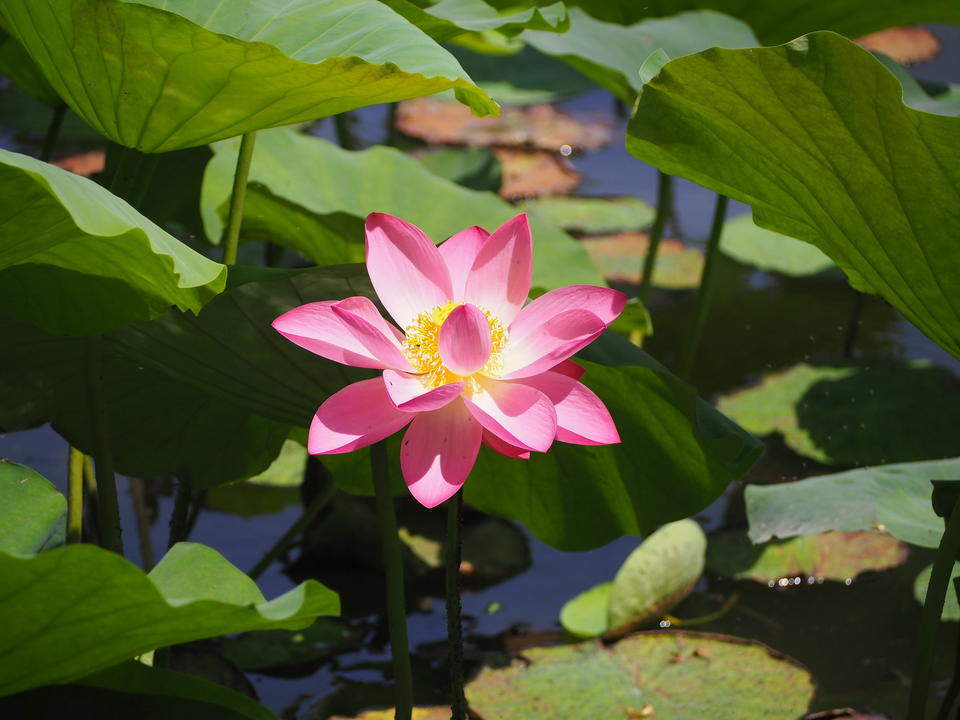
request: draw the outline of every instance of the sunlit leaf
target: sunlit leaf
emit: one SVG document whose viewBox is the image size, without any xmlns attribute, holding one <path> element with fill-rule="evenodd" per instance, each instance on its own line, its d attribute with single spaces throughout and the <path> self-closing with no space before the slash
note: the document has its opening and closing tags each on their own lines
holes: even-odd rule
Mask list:
<svg viewBox="0 0 960 720">
<path fill-rule="evenodd" d="M 644 89 L 628 128 L 627 149 L 642 160 L 753 206 L 755 220 L 759 226 L 815 244 L 844 270 L 858 289 L 869 289 L 882 296 L 939 345 L 960 358 L 960 245 L 960 119 L 915 111 L 901 103 L 901 84 L 869 52 L 833 33 L 814 33 L 781 47 L 746 50 L 712 50 L 670 62 Z"/>
<path fill-rule="evenodd" d="M 602 235 L 584 238 L 581 242 L 604 278 L 611 282 L 639 285 L 642 278 L 642 270 L 649 245 L 649 233 L 626 231 L 610 235 Z M 653 285 L 671 289 L 691 289 L 699 286 L 704 264 L 704 255 L 700 249 L 666 237 L 660 243 L 653 278 Z"/>
<path fill-rule="evenodd" d="M 437 2 L 415 2 L 411 0 L 379 0 L 422 30 L 437 42 L 447 42 L 466 32 L 480 33 L 490 30 L 497 30 L 506 35 L 514 35 L 526 29 L 554 32 L 564 32 L 569 26 L 566 6 L 562 1 L 541 6 L 519 7 L 511 12 L 501 13 L 482 0 L 441 0 Z"/>
<path fill-rule="evenodd" d="M 606 632 L 609 626 L 607 615 L 608 603 L 613 584 L 612 580 L 594 586 L 576 596 L 563 605 L 560 615 L 560 624 L 571 634 L 579 638 L 586 638 L 597 637 Z"/>
<path fill-rule="evenodd" d="M 794 276 L 803 276 L 815 274 L 834 267 L 834 262 L 815 246 L 788 236 L 767 230 L 756 225 L 748 212 L 724 223 L 721 247 L 724 253 L 741 263 L 754 266 L 762 270 L 778 272 Z"/>
<path fill-rule="evenodd" d="M 365 106 L 455 89 L 459 98 L 480 114 L 495 113 L 498 106 L 471 82 L 453 57 L 412 24 L 378 0 L 231 0 L 228 12 L 221 1 L 196 0 L 2 0 L 7 27 L 42 68 L 48 81 L 77 113 L 109 139 L 146 152 L 159 152 L 200 145 L 249 131 L 310 120 Z"/>
<path fill-rule="evenodd" d="M 49 84 L 36 64 L 20 43 L 6 32 L 0 24 L 0 72 L 12 80 L 21 90 L 51 106 L 59 103 L 60 99 L 55 90 Z"/>
<path fill-rule="evenodd" d="M 573 645 L 525 650 L 523 660 L 515 660 L 509 667 L 496 669 L 486 668 L 466 687 L 470 707 L 481 716 L 506 720 L 567 720 L 574 717 L 583 720 L 604 720 L 627 717 L 661 717 L 679 720 L 762 718 L 766 720 L 793 720 L 806 712 L 814 693 L 814 683 L 808 672 L 795 661 L 753 641 L 726 636 L 678 631 L 657 631 L 633 635 L 607 647 L 593 640 Z"/>
<path fill-rule="evenodd" d="M 0 459 L 0 531 L 0 551 L 16 555 L 32 554 L 61 545 L 64 540 L 67 505 L 64 497 L 46 478 L 24 465 Z"/>
<path fill-rule="evenodd" d="M 371 211 L 391 213 L 417 225 L 438 242 L 473 224 L 492 230 L 516 214 L 515 208 L 490 193 L 472 191 L 434 175 L 413 158 L 392 148 L 376 147 L 360 152 L 345 151 L 326 141 L 282 129 L 259 134 L 251 170 L 252 187 L 246 202 L 242 239 L 267 240 L 292 246 L 321 265 L 363 260 L 363 220 Z M 548 288 L 577 283 L 602 284 L 583 249 L 567 235 L 551 224 L 534 219 L 531 223 L 534 239 L 534 285 Z M 216 155 L 209 165 L 204 182 L 202 205 L 207 236 L 214 242 L 220 238 L 227 210 L 238 145 L 234 140 L 215 145 Z"/>
<path fill-rule="evenodd" d="M 525 201 L 519 205 L 524 211 L 541 215 L 557 226 L 565 230 L 589 235 L 644 230 L 653 222 L 655 211 L 651 206 L 639 198 L 629 197 L 606 198 L 602 197 L 585 197 L 555 196 L 535 200 Z"/>
<path fill-rule="evenodd" d="M 25 156 L 0 149 L 0 309 L 4 315 L 26 321 L 53 332 L 79 334 L 100 332 L 158 315 L 172 305 L 195 313 L 225 286 L 225 268 L 193 251 L 91 180 Z"/>
<path fill-rule="evenodd" d="M 0 553 L 0 584 L 5 589 L 0 600 L 0 612 L 18 622 L 9 624 L 0 641 L 0 696 L 42 685 L 69 682 L 152 649 L 198 639 L 257 629 L 298 629 L 308 626 L 317 616 L 339 614 L 338 596 L 317 582 L 308 581 L 268 603 L 252 580 L 209 547 L 183 542 L 171 549 L 148 576 L 119 556 L 91 545 L 72 545 L 24 558 Z"/>
</svg>

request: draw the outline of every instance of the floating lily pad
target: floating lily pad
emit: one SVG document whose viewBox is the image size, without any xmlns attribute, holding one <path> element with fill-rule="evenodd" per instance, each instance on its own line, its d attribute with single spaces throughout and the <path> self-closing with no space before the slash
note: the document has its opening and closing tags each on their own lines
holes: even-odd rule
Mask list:
<svg viewBox="0 0 960 720">
<path fill-rule="evenodd" d="M 623 232 L 613 235 L 584 238 L 582 243 L 604 277 L 610 281 L 639 285 L 642 278 L 642 269 L 650 237 L 646 233 L 634 232 Z M 704 256 L 699 250 L 672 239 L 663 239 L 659 247 L 653 282 L 655 286 L 671 289 L 688 289 L 698 287 L 704 264 Z"/>
<path fill-rule="evenodd" d="M 541 151 L 529 151 L 506 148 L 495 148 L 495 154 L 502 167 L 503 179 L 499 194 L 503 198 L 511 200 L 549 195 L 565 194 L 576 188 L 582 182 L 582 177 L 564 158 L 553 153 Z"/>
<path fill-rule="evenodd" d="M 881 52 L 903 65 L 929 61 L 935 58 L 941 49 L 941 43 L 932 31 L 924 27 L 893 27 L 867 34 L 857 39 L 858 44 L 874 52 Z"/>
<path fill-rule="evenodd" d="M 960 603 L 957 596 L 956 582 L 960 575 L 960 564 L 955 563 L 952 568 L 940 620 L 947 621 L 960 621 Z M 932 564 L 919 573 L 914 583 L 914 596 L 921 605 L 925 603 L 930 577 L 932 573 Z"/>
<path fill-rule="evenodd" d="M 413 155 L 426 167 L 435 174 L 469 189 L 484 191 L 499 192 L 502 182 L 502 167 L 494 152 L 487 148 L 440 148 Z"/>
<path fill-rule="evenodd" d="M 609 626 L 608 615 L 608 607 L 610 595 L 613 587 L 613 582 L 609 581 L 596 585 L 571 599 L 561 608 L 560 621 L 565 630 L 577 637 L 584 638 L 598 637 L 606 632 Z"/>
<path fill-rule="evenodd" d="M 865 531 L 847 532 L 835 531 L 811 535 L 804 535 L 757 545 L 752 544 L 746 533 L 730 531 L 711 537 L 707 553 L 707 566 L 716 573 L 736 579 L 748 579 L 766 583 L 801 577 L 841 581 L 852 579 L 865 572 L 886 570 L 900 565 L 907 559 L 907 547 L 897 539 L 881 533 Z"/>
<path fill-rule="evenodd" d="M 606 145 L 611 139 L 611 126 L 608 122 L 579 120 L 549 105 L 534 105 L 524 108 L 505 108 L 498 118 L 489 117 L 479 118 L 473 115 L 469 109 L 457 103 L 429 98 L 419 98 L 399 104 L 396 125 L 404 134 L 421 139 L 430 144 L 512 147 L 539 149 L 556 152 L 564 145 L 577 149 L 594 150 Z"/>
<path fill-rule="evenodd" d="M 572 645 L 526 650 L 523 658 L 502 669 L 484 669 L 466 688 L 469 705 L 479 716 L 501 720 L 571 720 L 610 720 L 614 718 L 639 717 L 649 704 L 648 717 L 675 720 L 739 720 L 757 718 L 768 720 L 793 720 L 806 712 L 814 693 L 814 683 L 808 672 L 795 661 L 759 643 L 727 636 L 677 631 L 655 631 L 632 635 L 609 647 L 593 641 Z"/>
<path fill-rule="evenodd" d="M 303 630 L 274 630 L 243 634 L 218 640 L 218 645 L 225 656 L 244 671 L 284 677 L 300 677 L 308 675 L 315 671 L 319 665 L 337 653 L 355 645 L 357 641 L 356 633 L 342 623 L 326 618 L 321 618 Z"/>
<path fill-rule="evenodd" d="M 64 540 L 67 506 L 66 499 L 46 478 L 24 465 L 0 459 L 0 550 L 11 554 L 28 555 L 62 545 Z"/>
<path fill-rule="evenodd" d="M 424 708 L 414 707 L 412 713 L 412 720 L 449 720 L 451 712 L 450 707 L 445 706 Z M 394 720 L 395 715 L 393 709 L 385 710 L 372 710 L 350 718 L 343 716 L 332 716 L 329 720 Z"/>
<path fill-rule="evenodd" d="M 794 276 L 812 275 L 834 267 L 834 262 L 815 246 L 806 242 L 759 227 L 754 222 L 751 214 L 747 213 L 724 223 L 721 248 L 724 253 L 741 263 L 754 266 L 762 270 L 774 271 Z"/>
<path fill-rule="evenodd" d="M 520 204 L 520 208 L 525 211 L 538 214 L 565 230 L 587 235 L 599 235 L 624 231 L 637 231 L 645 229 L 653 222 L 655 211 L 649 204 L 638 198 L 630 197 L 611 198 L 560 196 L 527 201 Z"/>
<path fill-rule="evenodd" d="M 922 362 L 900 363 L 885 362 L 867 365 L 829 366 L 799 365 L 767 376 L 756 386 L 721 397 L 718 404 L 720 410 L 758 436 L 779 432 L 790 448 L 799 454 L 826 464 L 853 465 L 872 465 L 956 456 L 960 451 L 960 441 L 955 430 L 960 424 L 960 382 L 948 371 Z"/>
</svg>

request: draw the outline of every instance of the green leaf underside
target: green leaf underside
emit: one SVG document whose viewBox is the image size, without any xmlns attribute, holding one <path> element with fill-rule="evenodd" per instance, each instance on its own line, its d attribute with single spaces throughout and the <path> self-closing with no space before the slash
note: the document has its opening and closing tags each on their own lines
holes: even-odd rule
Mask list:
<svg viewBox="0 0 960 720">
<path fill-rule="evenodd" d="M 660 632 L 638 633 L 608 647 L 594 641 L 557 647 L 525 649 L 524 658 L 503 669 L 485 669 L 466 687 L 469 706 L 481 716 L 501 720 L 527 720 L 534 716 L 539 720 L 604 720 L 639 715 L 649 702 L 657 716 L 679 720 L 763 718 L 767 720 L 793 720 L 807 711 L 815 689 L 809 673 L 797 663 L 760 644 L 726 636 L 678 631 Z"/>
<path fill-rule="evenodd" d="M 754 545 L 744 532 L 731 531 L 712 536 L 707 554 L 707 566 L 714 572 L 736 579 L 747 579 L 768 583 L 785 578 L 792 579 L 803 576 L 836 581 L 846 581 L 868 571 L 880 571 L 901 565 L 907 557 L 907 547 L 891 536 L 874 532 L 829 532 L 812 535 L 806 535 Z"/>
<path fill-rule="evenodd" d="M 239 693 L 199 677 L 149 667 L 133 660 L 82 678 L 69 685 L 59 685 L 37 688 L 18 695 L 0 698 L 0 712 L 9 713 L 8 717 L 27 718 L 58 717 L 68 706 L 70 717 L 79 720 L 94 720 L 105 717 L 127 718 L 159 716 L 184 720 L 276 720 L 276 716 L 257 702 Z"/>
<path fill-rule="evenodd" d="M 906 2 L 899 0 L 780 0 L 776 2 L 757 2 L 753 0 L 655 0 L 639 3 L 634 0 L 571 0 L 568 5 L 581 5 L 598 18 L 626 25 L 648 16 L 671 15 L 685 10 L 710 9 L 740 18 L 751 26 L 765 45 L 784 43 L 801 35 L 818 30 L 830 30 L 853 37 L 895 26 L 929 22 L 960 23 L 960 8 L 951 0 L 913 0 Z"/>
<path fill-rule="evenodd" d="M 18 620 L 9 624 L 0 640 L 0 696 L 43 685 L 70 682 L 152 649 L 219 635 L 259 629 L 298 629 L 308 626 L 317 616 L 339 614 L 339 601 L 335 593 L 310 580 L 268 603 L 250 579 L 209 547 L 183 542 L 173 548 L 149 575 L 115 554 L 90 545 L 71 545 L 24 559 L 0 553 L 0 576 L 3 590 L 0 605 L 3 616 Z"/>
<path fill-rule="evenodd" d="M 61 545 L 65 537 L 66 499 L 46 478 L 24 465 L 0 459 L 0 551 L 15 555 L 29 555 Z"/>
<path fill-rule="evenodd" d="M 803 364 L 766 376 L 757 386 L 737 391 L 720 398 L 718 408 L 750 431 L 761 436 L 778 432 L 794 452 L 822 463 L 838 465 L 868 465 L 951 457 L 960 452 L 956 429 L 960 421 L 960 402 L 957 394 L 960 384 L 948 370 L 919 361 L 908 363 L 882 362 L 868 365 L 814 366 Z"/>
<path fill-rule="evenodd" d="M 0 312 L 53 332 L 72 334 L 97 333 L 156 316 L 172 305 L 195 313 L 225 286 L 226 268 L 193 251 L 92 181 L 27 156 L 0 150 Z"/>
<path fill-rule="evenodd" d="M 552 32 L 564 32 L 569 26 L 566 7 L 562 2 L 536 7 L 519 8 L 515 11 L 501 14 L 482 0 L 442 0 L 433 4 L 416 2 L 409 0 L 380 0 L 386 5 L 418 27 L 437 42 L 446 42 L 466 33 L 480 33 L 490 30 L 497 30 L 509 36 L 528 29 Z"/>
<path fill-rule="evenodd" d="M 251 185 L 244 216 L 242 239 L 271 241 L 291 246 L 319 264 L 354 262 L 363 260 L 363 219 L 371 212 L 387 212 L 414 223 L 438 243 L 472 224 L 492 230 L 518 213 L 515 208 L 491 193 L 472 191 L 433 174 L 415 159 L 386 146 L 357 152 L 342 150 L 330 142 L 282 128 L 259 134 L 250 171 Z M 530 218 L 534 239 L 534 286 L 552 288 L 569 284 L 603 284 L 583 249 L 567 235 L 547 222 Z M 201 208 L 208 237 L 218 242 L 226 215 L 239 142 L 229 141 L 214 146 L 216 154 L 206 170 Z"/>
<path fill-rule="evenodd" d="M 932 488 L 931 479 L 960 479 L 960 457 L 951 459 L 870 467 L 788 483 L 766 486 L 748 485 L 745 494 L 751 541 L 760 543 L 776 537 L 781 538 L 836 530 L 847 531 L 884 529 L 900 540 L 924 547 L 937 548 L 943 529 L 943 521 L 934 514 L 931 503 Z"/>
<path fill-rule="evenodd" d="M 559 57 L 630 105 L 643 87 L 639 72 L 645 60 L 655 51 L 662 50 L 672 59 L 716 46 L 739 48 L 753 47 L 759 44 L 749 27 L 739 20 L 710 11 L 689 12 L 665 19 L 651 19 L 626 27 L 596 20 L 577 7 L 570 10 L 571 29 L 562 34 L 526 31 L 522 38 L 543 53 Z"/>
<path fill-rule="evenodd" d="M 902 104 L 900 84 L 871 53 L 833 33 L 817 32 L 780 47 L 745 50 L 712 50 L 671 62 L 644 89 L 628 128 L 627 150 L 644 161 L 753 206 L 755 222 L 762 227 L 812 243 L 821 249 L 847 273 L 855 287 L 878 293 L 948 352 L 960 358 L 960 210 L 960 119 L 916 111 Z"/>
<path fill-rule="evenodd" d="M 725 254 L 741 263 L 754 266 L 761 270 L 778 272 L 793 276 L 803 276 L 812 275 L 834 267 L 833 261 L 814 245 L 757 226 L 748 212 L 724 223 L 721 248 Z"/>
<path fill-rule="evenodd" d="M 960 575 L 960 564 L 955 563 L 952 568 L 941 616 L 941 621 L 960 621 L 960 606 L 958 602 L 957 593 L 953 590 L 956 586 L 955 581 Z M 932 564 L 920 572 L 914 582 L 914 597 L 922 606 L 925 602 L 930 578 L 932 571 Z"/>
<path fill-rule="evenodd" d="M 497 113 L 497 105 L 471 82 L 455 59 L 415 26 L 376 0 L 63 0 L 3 0 L 9 30 L 25 46 L 56 90 L 81 117 L 112 141 L 147 152 L 161 152 L 200 145 L 259 129 L 306 121 L 368 105 L 407 99 L 451 89 L 478 114 Z"/>
<path fill-rule="evenodd" d="M 12 80 L 21 90 L 51 106 L 59 102 L 59 97 L 56 92 L 49 84 L 36 64 L 18 41 L 7 33 L 0 26 L 0 72 Z"/>
</svg>

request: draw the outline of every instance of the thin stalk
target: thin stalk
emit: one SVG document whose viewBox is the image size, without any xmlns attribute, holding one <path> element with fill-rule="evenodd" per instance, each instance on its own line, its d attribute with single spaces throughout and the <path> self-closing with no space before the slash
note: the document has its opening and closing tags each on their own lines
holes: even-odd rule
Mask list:
<svg viewBox="0 0 960 720">
<path fill-rule="evenodd" d="M 395 720 L 411 720 L 413 703 L 412 678 L 408 641 L 402 553 L 398 536 L 394 504 L 389 481 L 388 464 L 385 442 L 380 442 L 371 446 L 371 465 L 382 544 L 382 557 L 385 573 L 389 630 L 395 680 Z"/>
<path fill-rule="evenodd" d="M 64 103 L 59 103 L 55 108 L 46 132 L 40 154 L 39 159 L 45 162 L 50 160 L 61 130 L 67 107 Z"/>
<path fill-rule="evenodd" d="M 957 700 L 960 695 L 960 636 L 958 636 L 955 651 L 953 674 L 951 681 L 935 720 L 948 720 L 951 711 Z M 954 579 L 954 590 L 960 601 L 960 578 Z"/>
<path fill-rule="evenodd" d="M 240 147 L 235 171 L 225 238 L 224 263 L 231 266 L 236 263 L 239 244 L 239 238 L 248 179 L 255 144 L 256 132 L 250 132 L 243 135 Z"/>
<path fill-rule="evenodd" d="M 692 327 L 686 343 L 680 374 L 682 378 L 689 380 L 691 376 L 712 298 L 716 264 L 719 254 L 722 231 L 728 204 L 728 198 L 718 194 L 706 251 L 706 257 L 696 301 L 695 313 Z"/>
<path fill-rule="evenodd" d="M 136 175 L 133 179 L 127 198 L 128 203 L 135 208 L 139 210 L 142 206 L 150 187 L 155 170 L 159 161 L 159 156 L 155 154 L 149 154 L 142 157 Z"/>
<path fill-rule="evenodd" d="M 859 331 L 864 304 L 865 294 L 859 291 L 854 291 L 855 297 L 848 326 L 845 334 L 843 353 L 843 358 L 852 358 Z"/>
<path fill-rule="evenodd" d="M 920 620 L 915 671 L 911 682 L 908 720 L 924 720 L 937 647 L 937 636 L 952 567 L 960 552 L 960 501 L 954 506 L 944 532 L 934 561 Z"/>
<path fill-rule="evenodd" d="M 97 493 L 98 530 L 102 546 L 119 554 L 123 555 L 122 532 L 119 514 L 116 482 L 113 465 L 112 444 L 103 388 L 102 355 L 102 339 L 98 336 L 92 336 L 87 339 L 86 347 L 88 376 L 87 380 L 88 402 L 90 413 L 90 420 L 95 436 L 94 464 Z"/>
<path fill-rule="evenodd" d="M 463 648 L 461 613 L 460 584 L 460 567 L 462 556 L 461 526 L 462 522 L 462 492 L 458 491 L 448 502 L 447 533 L 445 552 L 446 570 L 445 580 L 447 625 L 450 672 L 451 702 L 451 720 L 467 720 L 467 706 L 464 691 Z"/>
<path fill-rule="evenodd" d="M 169 523 L 169 530 L 168 549 L 172 548 L 176 543 L 186 540 L 192 491 L 191 484 L 187 478 L 181 477 L 178 482 L 174 497 L 174 504 Z"/>
<path fill-rule="evenodd" d="M 82 535 L 84 500 L 84 483 L 83 476 L 84 454 L 75 448 L 70 446 L 68 465 L 68 515 L 67 520 L 66 543 L 69 544 L 82 542 Z"/>
<path fill-rule="evenodd" d="M 254 580 L 260 577 L 271 564 L 284 555 L 294 542 L 327 505 L 336 493 L 337 489 L 335 484 L 331 482 L 320 491 L 304 509 L 300 516 L 251 569 L 248 574 Z"/>
<path fill-rule="evenodd" d="M 83 454 L 82 469 L 85 491 L 85 498 L 86 534 L 89 541 L 100 545 L 100 536 L 97 519 L 99 514 L 98 508 L 96 483 L 92 460 L 89 456 Z"/>
<path fill-rule="evenodd" d="M 638 296 L 644 304 L 648 304 L 654 274 L 659 246 L 661 242 L 666 224 L 672 212 L 673 198 L 673 177 L 662 172 L 658 172 L 658 198 L 655 218 L 650 232 L 649 241 L 643 265 L 641 284 Z"/>
<path fill-rule="evenodd" d="M 344 112 L 333 116 L 334 123 L 338 146 L 345 150 L 355 150 L 358 146 L 351 127 L 353 120 L 352 116 L 348 113 Z"/>
<path fill-rule="evenodd" d="M 143 570 L 149 572 L 155 563 L 155 558 L 150 533 L 150 524 L 149 511 L 147 507 L 144 481 L 141 477 L 129 478 L 129 489 L 135 513 Z"/>
</svg>

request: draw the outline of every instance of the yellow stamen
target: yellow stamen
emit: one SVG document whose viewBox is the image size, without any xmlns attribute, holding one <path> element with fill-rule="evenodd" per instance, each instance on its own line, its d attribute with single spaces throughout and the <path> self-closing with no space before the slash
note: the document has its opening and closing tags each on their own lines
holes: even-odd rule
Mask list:
<svg viewBox="0 0 960 720">
<path fill-rule="evenodd" d="M 406 338 L 403 345 L 403 353 L 416 371 L 422 375 L 421 379 L 427 389 L 432 389 L 448 383 L 466 380 L 471 391 L 479 390 L 478 376 L 497 377 L 502 370 L 502 353 L 508 341 L 508 331 L 500 321 L 484 308 L 479 308 L 489 323 L 491 335 L 491 352 L 487 362 L 478 372 L 468 377 L 459 376 L 444 366 L 440 355 L 439 344 L 439 334 L 441 326 L 450 314 L 461 303 L 449 302 L 437 306 L 431 310 L 418 315 L 412 324 L 406 328 Z"/>
</svg>

